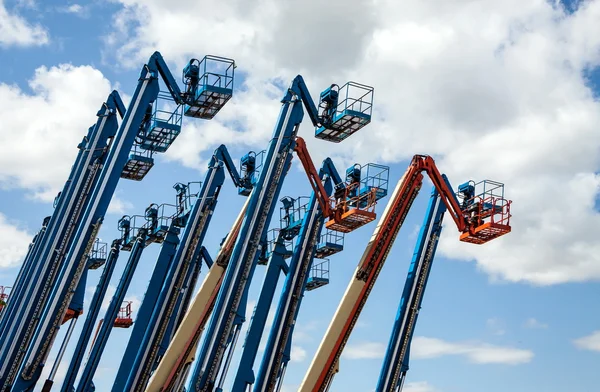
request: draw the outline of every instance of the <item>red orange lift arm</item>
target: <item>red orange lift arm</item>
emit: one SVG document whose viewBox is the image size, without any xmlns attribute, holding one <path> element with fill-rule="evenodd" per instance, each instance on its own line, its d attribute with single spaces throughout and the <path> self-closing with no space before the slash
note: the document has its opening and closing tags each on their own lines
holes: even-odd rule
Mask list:
<svg viewBox="0 0 600 392">
<path fill-rule="evenodd" d="M 351 280 L 300 387 L 298 392 L 323 392 L 329 389 L 333 376 L 337 371 L 339 358 L 365 304 L 396 237 L 422 185 L 423 171 L 428 174 L 449 210 L 461 234 L 460 241 L 480 244 L 510 232 L 509 220 L 510 216 L 510 201 L 501 200 L 502 206 L 500 210 L 493 209 L 491 215 L 485 215 L 492 220 L 481 225 L 481 218 L 475 228 L 472 220 L 467 219 L 449 185 L 439 172 L 432 157 L 417 154 L 413 158 L 409 167 L 397 185 L 358 264 L 355 275 Z M 501 219 L 493 221 L 496 213 L 502 215 Z"/>
<path fill-rule="evenodd" d="M 330 197 L 325 190 L 323 184 L 315 167 L 306 146 L 304 139 L 297 136 L 296 141 L 295 150 L 304 168 L 312 188 L 316 195 L 324 216 L 330 218 L 333 216 L 333 212 L 330 207 L 329 200 Z"/>
</svg>

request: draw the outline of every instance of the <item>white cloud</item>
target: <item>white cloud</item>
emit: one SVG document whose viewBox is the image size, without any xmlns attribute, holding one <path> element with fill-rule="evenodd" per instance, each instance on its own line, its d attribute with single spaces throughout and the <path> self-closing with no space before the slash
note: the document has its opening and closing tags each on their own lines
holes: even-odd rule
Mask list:
<svg viewBox="0 0 600 392">
<path fill-rule="evenodd" d="M 534 354 L 532 351 L 508 347 L 504 347 L 478 342 L 457 342 L 459 343 L 447 342 L 441 339 L 422 337 L 416 337 L 413 341 L 411 349 L 411 354 L 412 358 L 435 358 L 450 355 L 458 355 L 465 356 L 470 362 L 478 364 L 499 364 L 516 365 L 530 362 L 533 358 Z"/>
<path fill-rule="evenodd" d="M 504 335 L 506 332 L 505 322 L 502 320 L 498 318 L 491 318 L 486 321 L 486 324 L 489 330 L 495 335 Z"/>
<path fill-rule="evenodd" d="M 534 318 L 528 318 L 524 324 L 524 327 L 530 329 L 546 329 L 548 328 L 548 324 L 543 323 L 538 320 Z"/>
<path fill-rule="evenodd" d="M 70 5 L 62 6 L 57 7 L 56 9 L 58 12 L 76 15 L 76 16 L 86 18 L 89 16 L 89 6 L 83 6 L 79 4 L 75 3 Z"/>
<path fill-rule="evenodd" d="M 305 349 L 301 347 L 296 345 L 292 345 L 291 350 L 290 356 L 290 360 L 293 362 L 301 362 L 305 360 L 307 356 L 307 353 Z"/>
<path fill-rule="evenodd" d="M 526 350 L 514 348 L 498 346 L 480 342 L 448 342 L 440 339 L 423 337 L 414 337 L 411 348 L 411 357 L 414 359 L 423 359 L 436 358 L 449 355 L 458 355 L 466 357 L 471 362 L 477 364 L 502 364 L 515 365 L 530 362 L 534 355 L 530 350 Z M 342 355 L 345 358 L 354 360 L 359 359 L 380 359 L 384 357 L 386 350 L 386 345 L 378 342 L 362 342 L 346 346 Z"/>
<path fill-rule="evenodd" d="M 347 345 L 344 350 L 341 357 L 354 360 L 361 359 L 376 359 L 383 358 L 386 350 L 386 346 L 382 343 L 374 342 L 360 342 L 362 343 L 351 344 Z"/>
<path fill-rule="evenodd" d="M 426 382 L 420 381 L 422 382 L 412 382 L 406 383 L 403 389 L 404 392 L 438 392 L 439 390 L 434 388 L 433 386 Z"/>
<path fill-rule="evenodd" d="M 595 351 L 600 352 L 600 331 L 594 331 L 591 335 L 579 338 L 574 341 L 574 344 L 579 348 L 584 350 Z"/>
<path fill-rule="evenodd" d="M 66 11 L 70 13 L 79 13 L 83 11 L 83 7 L 81 5 L 77 4 L 73 4 L 67 7 L 66 6 Z"/>
<path fill-rule="evenodd" d="M 6 187 L 20 187 L 30 190 L 34 196 L 45 201 L 52 201 L 67 179 L 69 173 L 78 151 L 77 146 L 97 119 L 96 114 L 107 97 L 111 90 L 109 81 L 97 70 L 89 66 L 74 66 L 67 63 L 49 68 L 43 66 L 36 69 L 35 74 L 28 84 L 34 94 L 29 94 L 15 85 L 0 83 L 0 143 L 3 147 L 3 153 L 0 157 L 0 185 Z"/>
<path fill-rule="evenodd" d="M 0 46 L 40 46 L 49 43 L 49 36 L 46 28 L 38 24 L 31 24 L 23 17 L 7 9 L 4 4 L 4 0 L 0 0 Z M 32 6 L 34 2 L 22 2 L 26 6 Z"/>
<path fill-rule="evenodd" d="M 33 236 L 24 229 L 11 223 L 4 215 L 0 213 L 0 267 L 14 267 L 20 264 L 27 253 L 28 247 L 31 242 Z"/>
<path fill-rule="evenodd" d="M 116 290 L 116 287 L 110 284 L 107 288 L 103 301 L 101 305 L 101 312 L 106 312 L 107 309 L 111 301 Z M 96 288 L 94 287 L 88 287 L 88 290 L 93 294 Z"/>
<path fill-rule="evenodd" d="M 124 214 L 133 207 L 132 203 L 127 201 L 120 198 L 115 195 L 111 200 L 107 210 L 107 213 L 115 214 L 119 214 L 120 215 Z"/>
<path fill-rule="evenodd" d="M 440 253 L 457 259 L 472 260 L 494 279 L 543 285 L 600 279 L 600 248 L 593 231 L 600 225 L 600 215 L 592 209 L 600 186 L 600 177 L 593 174 L 600 165 L 600 139 L 596 136 L 600 123 L 600 106 L 587 87 L 581 71 L 600 64 L 600 0 L 584 2 L 572 17 L 559 7 L 547 1 L 462 2 L 373 0 L 353 0 L 342 7 L 313 0 L 291 7 L 275 0 L 248 1 L 226 0 L 213 4 L 210 13 L 203 12 L 207 2 L 187 0 L 175 4 L 157 0 L 120 0 L 125 7 L 115 15 L 114 34 L 107 38 L 107 52 L 114 50 L 121 65 L 139 67 L 157 47 L 167 59 L 181 65 L 190 57 L 211 53 L 234 57 L 247 78 L 247 91 L 237 91 L 234 100 L 212 121 L 201 126 L 189 125 L 167 156 L 188 166 L 204 168 L 207 155 L 219 142 L 252 147 L 264 147 L 271 133 L 282 93 L 272 93 L 276 86 L 286 86 L 294 75 L 302 72 L 315 98 L 320 87 L 350 79 L 375 86 L 375 116 L 369 128 L 337 146 L 312 140 L 308 143 L 315 160 L 329 154 L 342 160 L 397 162 L 418 153 L 430 153 L 455 185 L 465 180 L 491 178 L 506 183 L 506 193 L 513 201 L 513 233 L 481 247 L 457 242 L 455 228 L 447 227 L 440 244 Z M 202 24 L 211 24 L 200 41 L 188 40 Z M 303 135 L 310 135 L 310 126 L 304 125 Z M 302 21 L 301 33 L 292 20 Z M 325 23 L 328 37 L 322 37 L 322 27 Z M 219 23 L 213 23 L 213 15 L 220 15 Z M 333 53 L 329 42 L 337 42 Z"/>
</svg>

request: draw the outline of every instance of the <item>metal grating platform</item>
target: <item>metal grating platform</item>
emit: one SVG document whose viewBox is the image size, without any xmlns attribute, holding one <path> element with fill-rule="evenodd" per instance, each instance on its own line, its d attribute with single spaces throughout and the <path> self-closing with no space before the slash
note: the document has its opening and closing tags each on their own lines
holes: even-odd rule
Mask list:
<svg viewBox="0 0 600 392">
<path fill-rule="evenodd" d="M 133 320 L 130 318 L 116 318 L 113 325 L 116 328 L 129 328 L 133 324 Z"/>
<path fill-rule="evenodd" d="M 121 174 L 121 178 L 133 180 L 137 181 L 141 181 L 153 166 L 154 162 L 153 158 L 139 155 L 135 154 L 131 154 Z"/>
<path fill-rule="evenodd" d="M 208 85 L 199 88 L 193 105 L 186 105 L 185 108 L 184 114 L 189 117 L 208 119 L 212 119 L 230 99 L 233 93 L 232 89 Z"/>
<path fill-rule="evenodd" d="M 326 278 L 310 277 L 309 278 L 306 285 L 306 289 L 307 291 L 311 291 L 326 285 L 329 283 L 329 279 Z"/>
<path fill-rule="evenodd" d="M 478 244 L 482 244 L 499 237 L 510 232 L 511 230 L 510 226 L 487 222 L 480 226 L 475 229 L 473 234 L 469 233 L 463 233 L 460 237 L 460 241 L 469 243 Z"/>
<path fill-rule="evenodd" d="M 320 259 L 325 258 L 340 252 L 344 249 L 342 245 L 326 242 L 324 243 L 319 243 L 316 247 L 315 253 L 314 257 Z"/>
<path fill-rule="evenodd" d="M 160 120 L 154 120 L 149 133 L 145 135 L 144 139 L 140 145 L 141 148 L 155 152 L 166 152 L 172 144 L 181 131 L 181 127 L 179 125 L 173 124 Z"/>
<path fill-rule="evenodd" d="M 343 233 L 347 233 L 352 231 L 373 221 L 376 219 L 376 214 L 373 212 L 355 209 L 351 209 L 349 212 L 344 213 L 339 221 L 333 220 L 329 220 L 326 224 L 326 228 L 331 230 L 338 231 Z"/>
<path fill-rule="evenodd" d="M 331 142 L 338 143 L 344 140 L 371 122 L 371 117 L 372 116 L 350 110 L 346 110 L 340 115 L 336 115 L 333 124 L 327 128 L 323 127 L 319 128 L 315 133 L 316 138 Z"/>
<path fill-rule="evenodd" d="M 90 258 L 88 261 L 88 269 L 93 270 L 95 270 L 99 268 L 105 264 L 106 260 L 107 259 L 101 258 Z"/>
</svg>

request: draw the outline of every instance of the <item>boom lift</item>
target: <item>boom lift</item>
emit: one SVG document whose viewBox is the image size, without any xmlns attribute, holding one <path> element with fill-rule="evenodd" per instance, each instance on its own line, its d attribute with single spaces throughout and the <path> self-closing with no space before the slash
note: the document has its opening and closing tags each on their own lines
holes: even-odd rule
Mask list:
<svg viewBox="0 0 600 392">
<path fill-rule="evenodd" d="M 13 285 L 10 298 L 6 298 L 4 307 L 8 310 L 0 312 L 0 335 L 1 337 L 7 320 L 12 319 L 12 315 L 16 309 L 15 305 L 9 308 L 10 303 L 15 301 L 20 304 L 22 296 L 27 284 L 33 264 L 33 260 L 35 259 L 41 243 L 44 241 L 44 237 L 50 217 L 47 217 L 43 220 L 42 227 L 34 237 L 28 248 L 28 251 L 24 259 Z"/>
<path fill-rule="evenodd" d="M 20 319 L 19 322 L 27 326 L 24 334 L 17 334 L 15 341 L 19 343 L 19 348 L 15 347 L 6 355 L 1 356 L 3 363 L 10 363 L 2 369 L 0 377 L 1 392 L 14 386 L 16 390 L 26 390 L 36 383 L 72 296 L 87 262 L 86 257 L 93 243 L 117 184 L 119 177 L 131 178 L 130 163 L 135 163 L 135 159 L 127 161 L 128 153 L 133 146 L 136 135 L 140 141 L 148 140 L 152 135 L 164 134 L 166 127 L 146 115 L 159 93 L 158 75 L 161 75 L 173 99 L 178 106 L 184 105 L 186 115 L 199 118 L 211 119 L 228 98 L 221 98 L 225 90 L 230 97 L 232 93 L 231 83 L 218 92 L 214 91 L 213 87 L 233 82 L 233 73 L 228 78 L 215 80 L 207 75 L 201 76 L 198 60 L 191 60 L 184 70 L 185 91 L 181 92 L 159 52 L 155 52 L 142 70 L 137 87 L 119 130 L 113 140 L 114 144 L 97 170 L 98 177 L 95 186 L 86 192 L 87 198 L 81 210 L 82 214 L 76 231 L 70 241 L 64 258 L 65 262 L 60 266 L 55 284 L 42 312 L 34 318 Z M 233 72 L 233 60 L 219 59 L 222 63 L 230 64 Z M 174 138 L 163 138 L 163 145 L 168 145 Z M 140 146 L 152 152 L 152 147 Z M 149 128 L 145 127 L 148 121 L 152 121 Z M 200 81 L 212 86 L 200 85 Z M 150 129 L 150 133 L 141 132 Z"/>
<path fill-rule="evenodd" d="M 106 322 L 102 324 L 100 328 L 88 359 L 83 371 L 76 392 L 87 392 L 91 389 L 93 384 L 92 380 L 109 337 L 113 326 L 124 328 L 131 326 L 129 322 L 123 323 L 118 321 L 123 301 L 137 266 L 144 250 L 150 243 L 162 243 L 161 253 L 173 253 L 179 241 L 178 237 L 179 229 L 170 217 L 164 213 L 164 205 L 151 204 L 146 210 L 144 218 L 147 222 L 140 226 L 136 223 L 140 216 L 124 216 L 119 222 L 119 227 L 122 233 L 121 249 L 130 251 L 130 256 L 123 272 L 122 276 L 104 316 L 104 320 L 118 320 L 117 324 Z M 157 266 L 168 263 L 168 258 L 161 260 L 159 255 Z M 64 384 L 62 390 L 68 390 L 72 386 Z M 128 309 L 124 309 L 125 316 Z M 168 251 L 162 252 L 163 248 Z"/>
<path fill-rule="evenodd" d="M 241 164 L 244 177 L 240 177 L 225 146 L 221 145 L 214 153 L 202 188 L 192 210 L 179 219 L 184 219 L 187 223 L 165 279 L 160 282 L 162 288 L 159 297 L 150 301 L 152 311 L 150 317 L 138 325 L 140 332 L 134 330 L 112 391 L 143 391 L 154 368 L 159 359 L 159 350 L 166 337 L 170 342 L 169 332 L 174 326 L 172 322 L 177 309 L 186 280 L 191 279 L 190 271 L 194 263 L 200 256 L 203 241 L 211 218 L 217 203 L 217 199 L 225 178 L 224 167 L 229 171 L 230 175 L 240 194 L 249 195 L 253 185 L 256 166 L 256 154 L 250 152 L 243 157 Z"/>
<path fill-rule="evenodd" d="M 265 251 L 264 259 L 268 261 L 265 276 L 259 298 L 250 321 L 237 374 L 231 391 L 247 391 L 247 385 L 253 383 L 254 379 L 253 366 L 267 319 L 272 300 L 274 296 L 280 273 L 288 274 L 288 266 L 285 259 L 290 257 L 292 252 L 288 251 L 286 243 L 291 241 L 298 235 L 302 219 L 297 218 L 297 213 L 293 210 L 298 200 L 286 197 L 281 200 L 285 206 L 281 208 L 285 213 L 280 229 L 270 231 L 274 237 L 272 241 L 268 241 Z M 258 263 L 262 264 L 260 258 Z"/>
<path fill-rule="evenodd" d="M 326 391 L 331 386 L 332 378 L 337 371 L 339 358 L 389 252 L 396 236 L 410 208 L 422 185 L 423 176 L 422 172 L 426 172 L 429 176 L 447 208 L 459 231 L 461 241 L 477 244 L 482 244 L 510 232 L 510 201 L 504 199 L 504 194 L 498 195 L 486 191 L 473 197 L 468 204 L 461 206 L 450 185 L 439 172 L 432 157 L 416 154 L 406 172 L 398 183 L 358 265 L 355 276 L 351 281 L 298 391 Z"/>
<path fill-rule="evenodd" d="M 442 223 L 446 207 L 443 203 L 435 186 L 432 191 L 429 204 L 417 242 L 402 295 L 393 329 L 383 363 L 376 391 L 381 392 L 393 392 L 402 390 L 408 369 L 409 353 L 414 330 L 426 287 L 440 234 L 442 230 Z M 459 195 L 461 192 L 462 185 L 459 189 Z"/>
<path fill-rule="evenodd" d="M 104 265 L 104 268 L 91 301 L 88 307 L 88 312 L 80 335 L 66 374 L 61 389 L 62 392 L 72 392 L 76 377 L 83 361 L 86 348 L 94 330 L 94 323 L 100 312 L 102 302 L 106 294 L 120 252 L 121 244 L 124 239 L 120 238 L 113 241 Z M 53 377 L 51 377 L 45 382 L 44 391 L 49 391 L 53 383 Z M 57 369 L 60 361 L 56 360 L 55 366 Z"/>
<path fill-rule="evenodd" d="M 217 379 L 220 367 L 224 364 L 223 375 L 227 373 L 229 362 L 237 341 L 241 327 L 244 321 L 247 293 L 261 248 L 260 244 L 266 235 L 268 223 L 275 207 L 273 200 L 277 198 L 290 163 L 298 129 L 303 117 L 303 103 L 306 108 L 313 124 L 318 131 L 323 128 L 332 129 L 337 126 L 338 136 L 344 133 L 352 133 L 364 126 L 370 121 L 370 105 L 368 115 L 355 121 L 348 120 L 343 126 L 341 122 L 346 121 L 346 116 L 334 117 L 338 104 L 339 89 L 334 85 L 321 93 L 318 111 L 301 76 L 297 76 L 293 81 L 282 101 L 283 106 L 266 155 L 264 169 L 256 186 L 258 191 L 251 194 L 246 215 L 219 293 L 211 320 L 188 389 L 192 391 L 204 391 L 221 390 L 224 378 Z M 365 87 L 366 94 L 372 98 L 372 88 Z M 224 362 L 225 352 L 229 347 L 229 354 Z M 351 101 L 345 101 L 346 106 Z"/>
<path fill-rule="evenodd" d="M 248 205 L 248 199 L 236 219 L 229 233 L 223 241 L 219 252 L 214 262 L 208 261 L 211 266 L 201 286 L 190 305 L 155 371 L 149 381 L 145 391 L 181 391 L 186 379 L 197 348 L 198 343 L 207 321 L 213 309 L 217 294 L 222 281 L 225 269 L 230 259 L 234 244 L 240 232 L 242 221 Z M 202 255 L 205 260 L 211 259 L 203 249 Z"/>
<path fill-rule="evenodd" d="M 338 215 L 358 216 L 363 212 L 373 210 L 377 197 L 369 198 L 368 203 L 361 203 L 365 195 L 377 192 L 381 199 L 387 192 L 386 184 L 380 183 L 378 188 L 367 187 L 366 183 L 373 185 L 373 178 L 361 178 L 360 165 L 355 165 L 348 169 L 345 182 L 340 176 L 329 158 L 325 160 L 317 177 L 312 177 L 316 170 L 301 138 L 297 138 L 297 152 L 311 180 L 315 179 L 313 195 L 306 204 L 287 200 L 287 213 L 282 220 L 282 232 L 289 240 L 299 233 L 289 268 L 285 265 L 287 275 L 261 366 L 254 389 L 256 391 L 272 391 L 275 387 L 279 376 L 283 373 L 289 359 L 291 335 L 305 289 L 313 290 L 329 282 L 321 276 L 310 276 L 313 259 L 325 218 L 322 205 L 327 207 L 326 214 L 333 222 L 335 212 L 328 206 L 345 203 L 347 209 Z M 233 388 L 233 392 L 244 391 L 255 381 L 252 368 L 255 359 L 270 305 L 275 289 L 279 270 L 270 279 L 268 270 L 252 322 L 249 328 L 243 354 Z M 337 244 L 326 250 L 327 240 L 319 248 L 318 259 L 336 253 L 342 249 Z M 387 180 L 388 169 L 384 168 L 379 174 L 379 178 Z M 360 184 L 365 184 L 364 195 L 359 195 Z M 351 231 L 347 227 L 343 227 L 342 232 Z M 332 195 L 333 186 L 336 192 Z M 282 257 L 281 263 L 286 264 Z"/>
<path fill-rule="evenodd" d="M 113 91 L 97 113 L 98 119 L 95 125 L 89 128 L 87 134 L 78 146 L 79 151 L 66 184 L 55 200 L 53 213 L 49 220 L 35 252 L 27 262 L 28 266 L 24 272 L 21 288 L 18 295 L 6 309 L 10 317 L 6 317 L 0 338 L 0 391 L 4 392 L 10 390 L 17 376 L 17 371 L 22 363 L 33 334 L 43 315 L 44 306 L 48 303 L 51 290 L 55 287 L 60 269 L 62 268 L 69 248 L 77 239 L 76 231 L 83 219 L 84 210 L 90 201 L 90 193 L 99 180 L 98 175 L 104 165 L 108 163 L 109 148 L 113 143 L 117 129 L 117 112 L 123 117 L 125 109 L 118 93 Z M 63 313 L 58 321 L 62 323 Z"/>
<path fill-rule="evenodd" d="M 65 338 L 64 338 L 48 378 L 45 382 L 41 392 L 49 392 L 53 385 L 53 380 L 59 366 L 76 324 L 78 318 L 83 312 L 84 299 L 86 287 L 87 275 L 89 269 L 96 269 L 103 265 L 106 261 L 106 244 L 96 240 L 88 258 L 88 262 L 87 267 L 84 271 L 64 318 L 61 324 L 64 324 L 70 321 Z"/>
</svg>

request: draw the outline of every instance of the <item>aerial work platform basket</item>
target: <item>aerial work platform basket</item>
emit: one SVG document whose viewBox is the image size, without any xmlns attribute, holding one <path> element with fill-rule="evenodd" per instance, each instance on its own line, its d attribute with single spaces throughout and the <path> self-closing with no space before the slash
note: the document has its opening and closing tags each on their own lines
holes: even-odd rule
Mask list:
<svg viewBox="0 0 600 392">
<path fill-rule="evenodd" d="M 9 295 L 7 291 L 12 287 L 3 286 L 0 286 L 0 314 L 6 305 L 8 300 Z"/>
<path fill-rule="evenodd" d="M 329 259 L 324 259 L 320 262 L 312 265 L 308 279 L 307 278 L 306 289 L 307 291 L 311 291 L 321 287 L 329 283 L 329 271 L 330 263 Z"/>
<path fill-rule="evenodd" d="M 511 231 L 510 222 L 511 215 L 510 210 L 511 201 L 504 198 L 504 184 L 489 180 L 485 180 L 478 183 L 470 182 L 460 186 L 458 196 L 464 216 L 469 223 L 469 231 L 462 233 L 460 237 L 460 241 L 476 244 L 482 244 L 508 233 Z"/>
<path fill-rule="evenodd" d="M 147 230 L 147 244 L 152 243 L 162 243 L 169 229 L 172 220 L 176 213 L 177 206 L 165 203 L 160 205 L 152 203 L 145 211 L 145 217 L 147 221 L 143 227 Z"/>
<path fill-rule="evenodd" d="M 174 217 L 174 224 L 179 227 L 185 227 L 190 212 L 194 204 L 199 197 L 202 187 L 202 182 L 198 181 L 193 182 L 188 182 L 187 184 L 177 183 L 173 186 L 176 192 L 176 199 L 177 211 Z"/>
<path fill-rule="evenodd" d="M 101 242 L 97 238 L 89 254 L 88 263 L 88 269 L 95 270 L 99 268 L 105 264 L 107 256 L 107 243 Z"/>
<path fill-rule="evenodd" d="M 375 206 L 378 200 L 386 196 L 388 187 L 389 177 L 389 167 L 376 164 L 370 163 L 363 166 L 356 164 L 348 169 L 346 173 L 345 193 L 341 198 L 339 194 L 331 198 L 330 202 L 333 206 L 334 214 L 334 218 L 329 220 L 325 226 L 327 229 L 345 233 L 350 232 L 376 219 Z"/>
<path fill-rule="evenodd" d="M 131 307 L 132 301 L 125 301 L 125 306 L 121 307 L 119 311 L 118 315 L 113 324 L 114 328 L 128 328 L 134 323 L 131 316 L 132 312 Z"/>
<path fill-rule="evenodd" d="M 375 208 L 376 202 L 376 190 L 372 189 L 370 192 L 356 196 L 347 197 L 341 200 L 330 200 L 334 206 L 335 215 L 333 219 L 328 220 L 324 226 L 328 229 L 344 233 L 348 233 L 375 220 L 376 218 Z M 346 187 L 346 195 L 352 195 L 357 193 L 356 191 L 361 183 L 354 183 Z"/>
<path fill-rule="evenodd" d="M 326 233 L 322 234 L 319 243 L 315 247 L 315 253 L 314 257 L 320 259 L 324 259 L 334 254 L 338 253 L 342 251 L 344 246 L 344 234 L 333 230 L 326 229 Z"/>
<path fill-rule="evenodd" d="M 331 114 L 331 123 L 319 128 L 315 132 L 315 138 L 338 143 L 347 138 L 371 122 L 374 87 L 368 86 L 354 82 L 349 82 L 340 88 L 335 107 Z"/>
<path fill-rule="evenodd" d="M 121 233 L 121 249 L 127 251 L 131 250 L 137 238 L 140 233 L 139 232 L 145 224 L 146 220 L 144 216 L 138 215 L 128 216 L 130 215 L 124 215 L 118 222 L 118 229 Z"/>
<path fill-rule="evenodd" d="M 260 174 L 260 170 L 264 163 L 264 158 L 267 151 L 263 150 L 257 153 L 251 150 L 240 159 L 239 175 L 240 179 L 244 183 L 238 186 L 238 195 L 249 196 L 253 187 L 258 181 Z"/>
<path fill-rule="evenodd" d="M 137 181 L 141 181 L 154 165 L 154 160 L 152 157 L 152 151 L 148 150 L 140 150 L 142 149 L 135 143 L 123 170 L 120 177 L 126 179 Z"/>
<path fill-rule="evenodd" d="M 164 92 L 160 92 L 152 107 L 152 115 L 148 122 L 138 133 L 139 144 L 141 149 L 162 153 L 167 151 L 181 131 L 183 112 L 183 106 L 176 104 L 169 93 Z"/>
<path fill-rule="evenodd" d="M 234 74 L 235 64 L 234 60 L 222 57 L 207 55 L 200 61 L 196 60 L 192 60 L 184 70 L 184 82 L 192 95 L 189 104 L 185 105 L 184 114 L 191 117 L 207 119 L 212 119 L 229 100 L 232 96 L 233 90 Z M 194 74 L 201 75 L 197 81 L 192 77 L 188 76 Z"/>
<path fill-rule="evenodd" d="M 258 265 L 266 265 L 273 254 L 275 250 L 277 240 L 280 234 L 281 229 L 275 228 L 268 231 L 267 234 L 266 248 L 258 260 Z M 293 241 L 283 239 L 283 245 L 285 249 L 280 249 L 283 251 L 281 256 L 285 259 L 290 258 L 293 254 Z"/>
<path fill-rule="evenodd" d="M 280 227 L 285 240 L 290 240 L 296 236 L 297 236 L 301 228 L 309 203 L 309 198 L 305 196 L 303 196 L 296 198 L 284 197 L 280 200 L 283 205 L 280 210 Z"/>
</svg>

